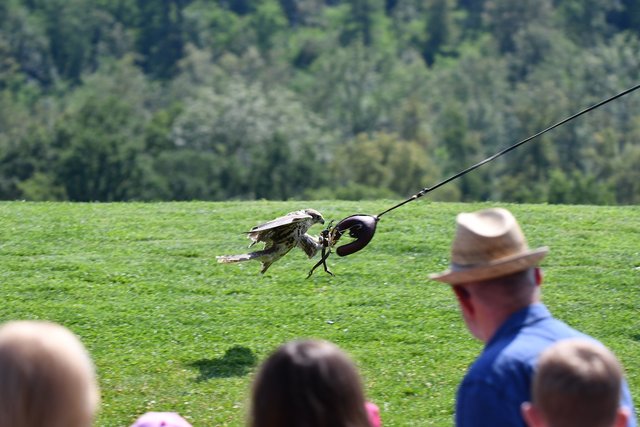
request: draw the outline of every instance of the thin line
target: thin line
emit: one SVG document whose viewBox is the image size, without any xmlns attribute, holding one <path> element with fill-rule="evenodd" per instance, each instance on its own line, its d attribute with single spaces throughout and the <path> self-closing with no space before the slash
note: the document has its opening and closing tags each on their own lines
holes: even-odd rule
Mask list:
<svg viewBox="0 0 640 427">
<path fill-rule="evenodd" d="M 521 141 L 506 148 L 483 160 L 430 187 L 426 187 L 421 190 L 409 198 L 377 215 L 378 218 L 385 214 L 414 200 L 425 195 L 427 193 L 438 188 L 455 179 L 466 174 L 487 163 L 542 135 L 547 132 L 572 120 L 580 116 L 604 105 L 612 101 L 628 94 L 640 88 L 640 84 L 638 84 L 598 103 L 586 108 L 579 112 L 572 115 Z"/>
</svg>

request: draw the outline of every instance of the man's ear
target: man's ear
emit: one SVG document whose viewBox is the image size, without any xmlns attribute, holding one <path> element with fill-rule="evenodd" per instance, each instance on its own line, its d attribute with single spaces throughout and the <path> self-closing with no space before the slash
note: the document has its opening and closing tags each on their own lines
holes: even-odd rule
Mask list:
<svg viewBox="0 0 640 427">
<path fill-rule="evenodd" d="M 535 281 L 537 286 L 538 286 L 542 285 L 543 281 L 543 273 L 540 267 L 535 267 L 534 269 Z"/>
<path fill-rule="evenodd" d="M 462 309 L 466 314 L 471 315 L 475 314 L 475 308 L 471 299 L 471 296 L 467 289 L 458 285 L 452 286 L 452 288 Z"/>
<path fill-rule="evenodd" d="M 525 421 L 529 427 L 546 427 L 546 424 L 542 418 L 540 413 L 537 407 L 530 402 L 524 402 L 521 406 L 521 413 Z"/>
</svg>

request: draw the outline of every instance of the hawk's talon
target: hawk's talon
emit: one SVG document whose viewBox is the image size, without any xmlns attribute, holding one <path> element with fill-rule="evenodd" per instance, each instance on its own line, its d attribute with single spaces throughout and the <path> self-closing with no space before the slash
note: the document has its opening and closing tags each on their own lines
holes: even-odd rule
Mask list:
<svg viewBox="0 0 640 427">
<path fill-rule="evenodd" d="M 333 276 L 334 274 L 329 270 L 327 265 L 326 262 L 327 259 L 331 253 L 331 251 L 325 252 L 326 247 L 323 246 L 321 259 L 315 264 L 309 272 L 307 278 L 307 279 L 311 277 L 311 276 L 315 270 L 315 269 L 321 265 L 323 265 L 324 271 Z"/>
<path fill-rule="evenodd" d="M 311 276 L 317 267 L 323 264 L 324 271 L 333 277 L 334 275 L 328 268 L 326 261 L 331 253 L 331 248 L 332 244 L 331 233 L 332 232 L 331 225 L 332 221 L 321 233 L 318 240 L 322 248 L 321 253 L 321 258 L 311 269 L 308 274 L 307 279 Z"/>
</svg>

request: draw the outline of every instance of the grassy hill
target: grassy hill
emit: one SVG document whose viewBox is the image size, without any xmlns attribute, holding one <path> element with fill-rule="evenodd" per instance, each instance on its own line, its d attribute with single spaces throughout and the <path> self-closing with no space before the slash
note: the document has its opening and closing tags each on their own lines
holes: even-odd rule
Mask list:
<svg viewBox="0 0 640 427">
<path fill-rule="evenodd" d="M 427 280 L 427 274 L 445 269 L 456 213 L 490 206 L 486 204 L 445 204 L 419 200 L 384 216 L 369 247 L 344 259 L 334 254 L 328 261 L 336 277 L 330 277 L 319 269 L 309 280 L 304 279 L 314 262 L 297 250 L 272 266 L 266 276 L 259 275 L 259 263 L 217 264 L 214 256 L 245 251 L 248 241 L 241 232 L 257 224 L 296 209 L 311 207 L 321 211 L 327 219 L 340 219 L 354 213 L 376 214 L 392 205 L 391 201 L 363 202 L 263 202 L 122 204 L 0 203 L 0 322 L 12 319 L 46 319 L 62 323 L 79 335 L 94 356 L 104 396 L 98 426 L 127 426 L 140 414 L 148 410 L 176 410 L 198 426 L 243 426 L 250 383 L 255 368 L 275 347 L 288 340 L 305 336 L 329 339 L 348 351 L 361 368 L 369 398 L 380 406 L 385 426 L 451 426 L 454 392 L 466 368 L 482 347 L 465 330 L 449 287 Z M 640 395 L 640 207 L 507 205 L 520 221 L 532 247 L 548 245 L 552 250 L 543 263 L 545 272 L 544 301 L 556 316 L 610 345 L 623 362 L 637 405 Z"/>
</svg>

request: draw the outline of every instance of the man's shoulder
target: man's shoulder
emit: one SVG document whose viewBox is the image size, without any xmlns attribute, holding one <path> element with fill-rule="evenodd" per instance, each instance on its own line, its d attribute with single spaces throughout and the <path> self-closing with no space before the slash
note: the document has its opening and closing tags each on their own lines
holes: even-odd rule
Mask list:
<svg viewBox="0 0 640 427">
<path fill-rule="evenodd" d="M 492 357 L 492 352 L 497 361 L 505 364 L 512 363 L 519 361 L 532 364 L 537 360 L 537 356 L 547 347 L 560 340 L 580 337 L 591 340 L 595 339 L 581 332 L 555 317 L 549 316 L 530 323 L 524 323 L 517 328 L 513 330 L 511 334 L 507 334 L 501 337 L 486 347 L 485 351 L 488 357 Z"/>
<path fill-rule="evenodd" d="M 581 337 L 592 340 L 594 339 L 569 326 L 565 323 L 553 317 L 547 317 L 535 322 L 523 324 L 509 333 L 505 334 L 490 342 L 473 364 L 468 374 L 469 380 L 482 378 L 486 381 L 499 383 L 507 378 L 510 382 L 515 377 L 522 377 L 523 380 L 529 377 L 540 353 L 554 342 L 568 338 Z"/>
</svg>

